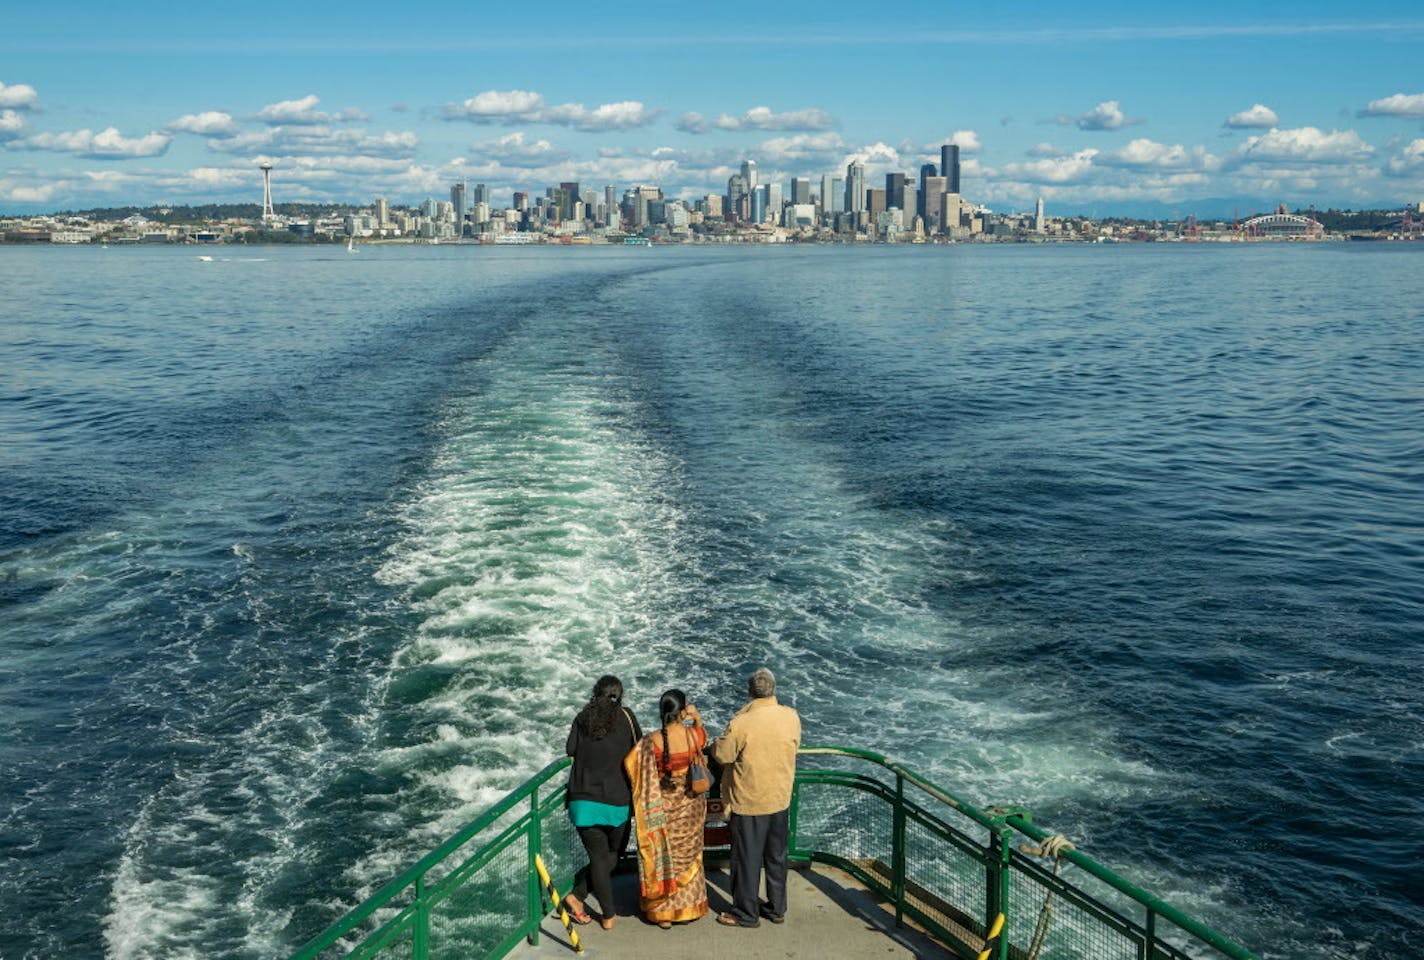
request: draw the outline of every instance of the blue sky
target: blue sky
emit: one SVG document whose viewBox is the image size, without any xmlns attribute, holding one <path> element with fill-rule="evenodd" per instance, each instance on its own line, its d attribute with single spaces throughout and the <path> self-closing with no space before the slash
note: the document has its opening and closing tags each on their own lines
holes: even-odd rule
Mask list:
<svg viewBox="0 0 1424 960">
<path fill-rule="evenodd" d="M 1424 201 L 1424 5 L 1411 2 L 1197 2 L 1191 5 L 1104 2 L 719 4 L 577 3 L 130 3 L 57 1 L 9 4 L 0 33 L 0 212 L 20 213 L 128 203 L 260 200 L 259 159 L 273 162 L 275 199 L 410 203 L 444 197 L 455 180 L 489 183 L 500 206 L 511 193 L 574 179 L 587 186 L 657 184 L 674 197 L 720 193 L 741 158 L 756 159 L 764 179 L 841 173 L 850 158 L 866 162 L 872 179 L 892 170 L 916 173 L 949 140 L 962 145 L 964 195 L 998 210 L 1025 210 L 1041 195 L 1051 212 L 1219 215 L 1236 203 L 1371 207 Z"/>
</svg>

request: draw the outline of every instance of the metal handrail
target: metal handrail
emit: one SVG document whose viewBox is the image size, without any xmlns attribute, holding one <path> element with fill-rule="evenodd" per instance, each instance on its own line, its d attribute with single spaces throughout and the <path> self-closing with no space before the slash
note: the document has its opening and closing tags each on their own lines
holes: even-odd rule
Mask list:
<svg viewBox="0 0 1424 960">
<path fill-rule="evenodd" d="M 355 908 L 301 947 L 289 960 L 315 960 L 383 908 L 399 907 L 395 915 L 366 936 L 345 955 L 365 955 L 366 950 L 380 948 L 409 927 L 411 934 L 410 960 L 426 960 L 429 949 L 429 914 L 431 906 L 476 875 L 489 859 L 522 837 L 527 840 L 531 877 L 535 855 L 542 853 L 542 817 L 564 799 L 561 787 L 547 794 L 541 804 L 540 789 L 573 762 L 566 756 L 548 764 L 475 820 L 401 874 L 380 887 Z M 895 907 L 897 924 L 908 914 L 941 934 L 948 932 L 914 905 L 908 893 L 906 833 L 907 816 L 923 822 L 927 810 L 904 796 L 907 784 L 988 831 L 989 847 L 981 853 L 987 873 L 986 929 L 996 914 L 1009 912 L 1010 837 L 1016 832 L 1041 844 L 1050 834 L 1033 823 L 1028 812 L 1018 809 L 981 809 L 933 783 L 910 768 L 879 753 L 851 747 L 817 746 L 800 748 L 799 755 L 848 757 L 871 763 L 894 775 L 894 785 L 857 774 L 797 770 L 797 796 L 803 783 L 822 783 L 873 793 L 892 805 L 893 837 L 889 884 L 833 854 L 796 848 L 794 857 L 840 864 L 887 895 Z M 1256 955 L 1164 901 L 1142 889 L 1081 852 L 1067 848 L 1059 855 L 1146 910 L 1146 956 L 1156 957 L 1154 926 L 1159 916 L 1232 960 L 1257 960 Z M 536 943 L 543 909 L 537 884 L 531 879 L 526 892 L 526 917 L 508 930 L 504 940 L 488 956 L 500 957 L 523 936 Z M 477 849 L 467 853 L 460 865 L 432 886 L 426 876 L 523 802 L 531 804 L 528 812 Z M 998 941 L 997 957 L 1007 960 L 1012 952 L 1007 935 Z M 792 819 L 793 847 L 796 835 L 798 801 L 793 800 Z M 941 836 L 966 835 L 940 822 Z M 408 889 L 413 894 L 407 902 L 393 903 Z"/>
</svg>

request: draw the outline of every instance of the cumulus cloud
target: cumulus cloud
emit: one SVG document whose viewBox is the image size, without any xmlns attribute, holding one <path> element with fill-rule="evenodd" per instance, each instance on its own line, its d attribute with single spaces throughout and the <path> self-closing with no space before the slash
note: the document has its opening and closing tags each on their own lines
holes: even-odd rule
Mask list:
<svg viewBox="0 0 1424 960">
<path fill-rule="evenodd" d="M 847 146 L 838 132 L 828 132 L 815 134 L 801 133 L 787 137 L 771 138 L 749 152 L 761 165 L 782 166 L 825 166 L 837 163 L 845 154 Z"/>
<path fill-rule="evenodd" d="M 1047 157 L 1026 163 L 1009 163 L 995 173 L 998 178 L 1041 184 L 1064 184 L 1081 182 L 1092 177 L 1095 171 L 1095 159 L 1099 154 L 1099 150 L 1088 148 L 1069 155 Z"/>
<path fill-rule="evenodd" d="M 21 109 L 30 109 L 36 106 L 38 99 L 37 91 L 32 87 L 24 84 L 8 85 L 0 82 L 0 108 Z"/>
<path fill-rule="evenodd" d="M 1341 164 L 1366 160 L 1374 153 L 1374 148 L 1365 142 L 1353 130 L 1327 132 L 1310 126 L 1292 129 L 1273 129 L 1264 134 L 1250 138 L 1237 150 L 1236 158 L 1243 162 L 1263 162 L 1281 164 Z"/>
<path fill-rule="evenodd" d="M 738 118 L 724 113 L 718 117 L 714 124 L 718 129 L 736 131 L 746 130 L 798 132 L 813 132 L 831 130 L 836 126 L 836 121 L 830 114 L 817 108 L 809 108 L 777 114 L 764 105 L 752 108 Z"/>
<path fill-rule="evenodd" d="M 348 154 L 388 157 L 411 157 L 420 143 L 414 132 L 389 132 L 370 136 L 361 128 L 337 130 L 325 126 L 299 127 L 276 127 L 266 130 L 209 140 L 208 147 L 212 151 L 237 155 L 276 154 L 287 156 Z"/>
<path fill-rule="evenodd" d="M 11 149 L 40 150 L 72 153 L 86 159 L 125 159 L 157 156 L 165 153 L 172 138 L 156 131 L 142 137 L 126 138 L 113 126 L 97 133 L 85 129 L 71 132 L 37 134 L 27 138 L 9 141 L 6 146 Z"/>
<path fill-rule="evenodd" d="M 1424 174 L 1424 139 L 1416 139 L 1404 147 L 1398 156 L 1390 159 L 1386 165 L 1385 172 L 1391 176 L 1402 177 L 1410 177 Z"/>
<path fill-rule="evenodd" d="M 219 111 L 207 111 L 199 113 L 185 115 L 169 123 L 165 129 L 175 132 L 183 132 L 211 136 L 228 136 L 238 133 L 238 126 L 230 114 Z"/>
<path fill-rule="evenodd" d="M 1056 121 L 1063 125 L 1076 125 L 1079 129 L 1091 131 L 1114 130 L 1138 121 L 1129 120 L 1121 110 L 1119 100 L 1103 101 L 1086 113 L 1075 117 L 1060 114 Z"/>
<path fill-rule="evenodd" d="M 501 91 L 484 91 L 458 104 L 446 104 L 443 113 L 444 118 L 488 125 L 514 125 L 536 123 L 566 126 L 585 131 L 601 131 L 627 129 L 648 126 L 664 111 L 651 108 L 638 101 L 624 101 L 600 105 L 591 110 L 581 104 L 569 103 L 548 106 L 540 93 L 520 90 Z"/>
<path fill-rule="evenodd" d="M 504 165 L 519 168 L 532 168 L 570 160 L 572 155 L 566 151 L 558 150 L 547 140 L 528 140 L 523 132 L 515 132 L 491 141 L 477 142 L 471 146 L 477 155 L 495 160 Z"/>
<path fill-rule="evenodd" d="M 10 140 L 19 136 L 25 128 L 25 117 L 17 111 L 10 109 L 0 110 L 0 141 Z"/>
<path fill-rule="evenodd" d="M 1424 93 L 1410 95 L 1398 93 L 1388 97 L 1371 101 L 1364 110 L 1359 112 L 1359 116 L 1387 116 L 1414 119 L 1424 118 Z"/>
<path fill-rule="evenodd" d="M 972 154 L 979 152 L 982 148 L 977 132 L 970 130 L 957 130 L 948 138 L 948 142 L 959 147 L 962 153 Z"/>
<path fill-rule="evenodd" d="M 1106 165 L 1137 169 L 1192 170 L 1210 170 L 1219 167 L 1219 160 L 1205 151 L 1201 146 L 1189 150 L 1180 145 L 1169 145 L 1158 143 L 1145 138 L 1139 138 L 1132 141 L 1120 151 L 1099 154 L 1095 162 Z"/>
<path fill-rule="evenodd" d="M 350 109 L 333 114 L 315 109 L 321 100 L 315 95 L 308 95 L 300 99 L 283 101 L 267 105 L 255 114 L 254 119 L 274 126 L 281 125 L 324 125 L 332 122 L 359 121 L 368 119 L 364 113 L 358 110 Z"/>
<path fill-rule="evenodd" d="M 1279 121 L 1276 113 L 1267 106 L 1258 103 L 1247 109 L 1232 115 L 1226 120 L 1224 125 L 1229 128 L 1262 128 L 1267 129 L 1276 127 Z"/>
<path fill-rule="evenodd" d="M 676 128 L 681 131 L 694 134 L 701 134 L 706 132 L 708 128 L 708 122 L 702 114 L 695 112 L 689 112 L 682 115 L 676 123 Z"/>
</svg>

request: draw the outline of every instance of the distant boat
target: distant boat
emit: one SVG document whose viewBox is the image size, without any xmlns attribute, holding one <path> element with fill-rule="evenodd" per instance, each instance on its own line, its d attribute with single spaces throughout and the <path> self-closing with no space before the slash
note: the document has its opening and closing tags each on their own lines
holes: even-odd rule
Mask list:
<svg viewBox="0 0 1424 960">
<path fill-rule="evenodd" d="M 214 258 L 209 255 L 200 255 L 196 258 L 202 262 L 212 262 Z"/>
<path fill-rule="evenodd" d="M 354 245 L 354 235 L 348 237 L 348 241 L 347 250 L 348 253 L 356 253 L 357 251 Z"/>
</svg>

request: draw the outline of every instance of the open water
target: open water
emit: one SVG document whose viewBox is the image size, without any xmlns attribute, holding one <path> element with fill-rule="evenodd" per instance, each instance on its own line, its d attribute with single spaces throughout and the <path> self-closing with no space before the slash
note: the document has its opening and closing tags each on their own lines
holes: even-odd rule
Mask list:
<svg viewBox="0 0 1424 960">
<path fill-rule="evenodd" d="M 612 668 L 646 721 L 661 688 L 685 686 L 716 728 L 737 704 L 747 670 L 768 663 L 805 719 L 808 741 L 862 745 L 901 757 L 972 801 L 1027 804 L 1043 824 L 1269 958 L 1406 958 L 1424 951 L 1424 245 L 635 249 L 398 248 L 221 250 L 0 248 L 0 958 L 266 958 L 283 955 L 554 756 L 594 676 Z"/>
</svg>

